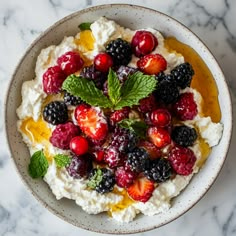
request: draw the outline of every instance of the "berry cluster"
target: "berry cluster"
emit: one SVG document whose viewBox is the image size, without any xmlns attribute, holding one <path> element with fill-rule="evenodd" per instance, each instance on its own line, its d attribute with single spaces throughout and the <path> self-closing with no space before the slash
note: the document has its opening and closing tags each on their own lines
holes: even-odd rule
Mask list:
<svg viewBox="0 0 236 236">
<path fill-rule="evenodd" d="M 57 65 L 51 67 L 44 73 L 42 82 L 44 92 L 48 94 L 64 93 L 64 101 L 52 101 L 45 106 L 42 112 L 44 120 L 54 126 L 50 141 L 53 146 L 63 150 L 71 150 L 71 161 L 66 167 L 68 174 L 74 178 L 88 178 L 88 188 L 93 189 L 102 194 L 112 191 L 115 185 L 126 189 L 130 197 L 135 200 L 145 202 L 150 198 L 157 184 L 167 181 L 176 174 L 185 175 L 191 174 L 196 161 L 196 157 L 189 147 L 193 146 L 197 138 L 197 131 L 192 127 L 177 123 L 177 121 L 193 120 L 198 112 L 193 93 L 181 93 L 183 89 L 190 86 L 194 71 L 189 63 L 184 63 L 176 67 L 168 74 L 164 73 L 168 66 L 165 58 L 154 51 L 158 46 L 158 41 L 154 34 L 148 31 L 137 31 L 130 43 L 120 38 L 108 42 L 104 51 L 96 55 L 92 65 L 83 67 L 84 63 L 78 52 L 68 52 L 58 58 Z M 62 83 L 69 74 L 78 73 L 85 79 L 92 81 L 98 89 L 103 90 L 104 94 L 108 95 L 107 78 L 108 72 L 111 67 L 115 71 L 121 84 L 125 83 L 129 76 L 139 70 L 145 74 L 154 75 L 158 83 L 154 92 L 147 97 L 140 100 L 138 106 L 124 107 L 119 110 L 111 110 L 91 106 L 82 101 L 80 97 L 61 91 Z M 119 125 L 125 119 L 132 119 L 133 114 L 145 125 L 145 137 L 141 136 L 133 130 Z M 128 66 L 133 54 L 138 58 L 136 69 Z"/>
</svg>

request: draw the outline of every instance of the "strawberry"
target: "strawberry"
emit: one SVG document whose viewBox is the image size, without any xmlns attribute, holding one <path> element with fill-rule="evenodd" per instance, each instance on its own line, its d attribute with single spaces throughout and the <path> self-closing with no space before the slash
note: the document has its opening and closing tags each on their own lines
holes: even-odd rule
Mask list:
<svg viewBox="0 0 236 236">
<path fill-rule="evenodd" d="M 171 138 L 169 133 L 166 129 L 158 127 L 150 127 L 148 130 L 148 134 L 150 141 L 154 144 L 159 148 L 162 148 L 166 146 L 171 143 Z"/>
<path fill-rule="evenodd" d="M 152 75 L 157 74 L 162 71 L 164 71 L 167 67 L 167 63 L 165 59 L 162 55 L 158 54 L 148 54 L 138 60 L 137 63 L 138 68 L 146 74 Z"/>
<path fill-rule="evenodd" d="M 127 188 L 127 191 L 129 195 L 132 199 L 136 201 L 147 202 L 150 198 L 151 197 L 154 190 L 154 183 L 146 178 L 144 177 L 143 177 L 135 180 L 135 181 L 132 185 Z"/>
<path fill-rule="evenodd" d="M 97 107 L 91 107 L 87 105 L 83 104 L 80 105 L 75 108 L 75 118 L 77 121 L 79 126 L 83 133 L 84 133 L 91 139 L 96 141 L 100 140 L 104 140 L 106 138 L 108 131 L 108 126 L 106 118 L 101 109 Z"/>
<path fill-rule="evenodd" d="M 162 155 L 162 153 L 160 149 L 152 143 L 148 141 L 144 140 L 143 140 L 139 143 L 139 147 L 141 147 L 145 149 L 149 155 L 150 157 L 150 159 L 156 159 L 161 157 Z"/>
</svg>

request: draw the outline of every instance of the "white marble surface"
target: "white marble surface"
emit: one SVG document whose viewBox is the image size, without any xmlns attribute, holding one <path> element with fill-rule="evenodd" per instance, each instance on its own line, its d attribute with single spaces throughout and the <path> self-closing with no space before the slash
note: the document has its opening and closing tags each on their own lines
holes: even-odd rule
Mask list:
<svg viewBox="0 0 236 236">
<path fill-rule="evenodd" d="M 3 105 L 5 92 L 14 68 L 28 46 L 40 33 L 53 23 L 65 16 L 86 6 L 118 2 L 111 0 L 29 0 L 0 0 L 0 81 L 2 93 L 0 100 L 1 115 L 0 120 L 0 236 L 7 236 L 15 235 L 20 236 L 42 235 L 46 236 L 79 235 L 100 235 L 79 229 L 63 221 L 50 213 L 37 202 L 25 188 L 15 170 L 7 149 L 3 132 Z M 131 3 L 156 9 L 172 16 L 191 28 L 208 46 L 218 60 L 226 76 L 231 89 L 234 106 L 236 101 L 236 29 L 235 25 L 236 7 L 236 0 L 167 0 L 163 1 L 145 0 L 120 0 L 119 3 Z M 204 198 L 190 211 L 175 221 L 159 229 L 136 235 L 174 235 L 189 236 L 202 235 L 227 236 L 236 235 L 236 170 L 235 146 L 231 145 L 227 160 L 218 179 Z M 232 141 L 234 145 L 236 137 L 234 132 Z"/>
</svg>

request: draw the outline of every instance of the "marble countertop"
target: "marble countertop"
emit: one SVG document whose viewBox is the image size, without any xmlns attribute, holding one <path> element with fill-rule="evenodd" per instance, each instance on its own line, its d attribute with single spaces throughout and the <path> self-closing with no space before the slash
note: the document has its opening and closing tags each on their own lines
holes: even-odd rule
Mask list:
<svg viewBox="0 0 236 236">
<path fill-rule="evenodd" d="M 39 1 L 33 0 L 0 0 L 0 82 L 3 94 L 0 98 L 0 106 L 1 110 L 0 125 L 0 236 L 23 236 L 42 235 L 46 236 L 79 235 L 101 235 L 77 228 L 59 219 L 39 204 L 27 190 L 17 174 L 10 158 L 3 131 L 3 110 L 4 96 L 14 68 L 28 46 L 40 33 L 56 21 L 69 14 L 88 6 L 109 3 L 115 3 L 119 1 L 109 0 L 43 0 Z M 234 106 L 236 101 L 236 29 L 235 25 L 236 5 L 236 0 L 167 0 L 163 1 L 145 0 L 120 0 L 119 3 L 129 3 L 146 6 L 169 14 L 193 30 L 206 44 L 218 60 L 228 81 Z M 153 231 L 136 235 L 174 235 L 189 236 L 202 235 L 227 236 L 236 235 L 236 170 L 235 146 L 232 144 L 225 164 L 216 182 L 202 200 L 192 209 L 180 218 L 169 224 Z M 232 143 L 236 142 L 235 130 L 232 139 Z"/>
</svg>

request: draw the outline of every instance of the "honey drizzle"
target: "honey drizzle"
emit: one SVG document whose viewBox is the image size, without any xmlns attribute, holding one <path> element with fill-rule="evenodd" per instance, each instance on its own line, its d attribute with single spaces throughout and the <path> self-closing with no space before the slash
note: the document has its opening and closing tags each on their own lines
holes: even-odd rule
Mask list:
<svg viewBox="0 0 236 236">
<path fill-rule="evenodd" d="M 111 216 L 112 216 L 112 212 L 117 212 L 127 208 L 128 207 L 134 203 L 134 202 L 128 195 L 126 190 L 119 191 L 116 187 L 113 191 L 114 194 L 115 192 L 115 194 L 123 196 L 123 198 L 120 202 L 116 203 L 118 204 L 110 205 L 110 210 L 109 208 L 108 215 Z"/>
<path fill-rule="evenodd" d="M 180 42 L 174 37 L 169 37 L 165 39 L 165 44 L 166 48 L 170 51 L 175 51 L 183 55 L 185 59 L 185 61 L 190 63 L 193 67 L 195 74 L 191 83 L 191 87 L 197 90 L 201 94 L 203 98 L 202 109 L 204 116 L 210 116 L 213 122 L 218 123 L 221 119 L 221 113 L 219 104 L 218 99 L 218 90 L 214 79 L 210 71 L 205 63 L 197 53 L 197 52 L 187 45 Z"/>
</svg>

